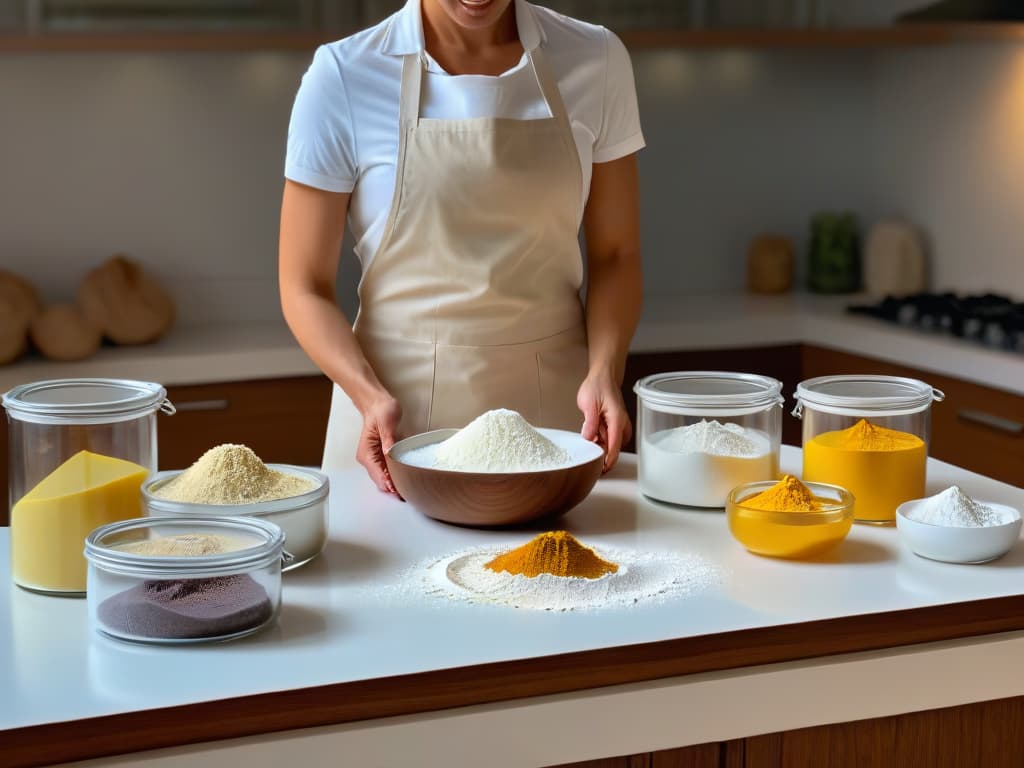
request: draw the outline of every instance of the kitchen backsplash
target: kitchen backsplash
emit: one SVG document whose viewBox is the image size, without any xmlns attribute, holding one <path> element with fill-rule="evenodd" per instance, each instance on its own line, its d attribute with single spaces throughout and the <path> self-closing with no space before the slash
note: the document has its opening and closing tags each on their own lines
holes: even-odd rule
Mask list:
<svg viewBox="0 0 1024 768">
<path fill-rule="evenodd" d="M 1024 49 L 987 45 L 903 51 L 635 51 L 633 57 L 648 148 L 641 155 L 644 254 L 648 293 L 681 295 L 742 290 L 745 249 L 754 232 L 776 231 L 796 237 L 802 254 L 809 215 L 817 209 L 850 209 L 870 218 L 890 211 L 912 216 L 931 236 L 937 258 L 936 283 L 987 280 L 1010 292 L 1024 294 L 1024 274 L 1012 264 L 1023 181 L 1021 136 L 1024 122 Z M 0 127 L 0 264 L 33 279 L 51 301 L 70 297 L 85 270 L 120 250 L 144 262 L 177 296 L 183 324 L 277 320 L 276 248 L 284 143 L 290 105 L 308 55 L 281 53 L 98 54 L 6 55 L 0 58 L 0 103 L 6 105 Z M 340 296 L 351 311 L 357 268 L 350 253 L 343 259 Z"/>
</svg>

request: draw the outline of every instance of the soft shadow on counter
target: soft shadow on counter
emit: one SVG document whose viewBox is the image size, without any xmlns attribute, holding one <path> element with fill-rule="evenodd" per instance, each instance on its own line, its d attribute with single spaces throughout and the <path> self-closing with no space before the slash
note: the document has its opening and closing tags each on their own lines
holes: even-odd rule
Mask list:
<svg viewBox="0 0 1024 768">
<path fill-rule="evenodd" d="M 1019 539 L 1010 551 L 999 558 L 982 563 L 962 564 L 965 565 L 982 565 L 986 567 L 999 568 L 1019 568 L 1024 565 L 1024 544 Z"/>
<path fill-rule="evenodd" d="M 363 544 L 335 539 L 328 539 L 323 550 L 317 558 L 295 570 L 282 575 L 286 585 L 290 583 L 298 585 L 311 582 L 322 583 L 324 575 L 329 572 L 342 574 L 348 577 L 359 578 L 374 575 L 381 570 L 386 558 L 381 551 Z"/>
<path fill-rule="evenodd" d="M 600 494 L 592 494 L 585 502 L 567 515 L 565 528 L 571 532 L 590 535 L 619 533 L 636 531 L 638 527 L 638 515 L 636 501 L 615 496 L 608 496 Z"/>
<path fill-rule="evenodd" d="M 240 640 L 239 644 L 271 642 L 275 644 L 299 645 L 318 641 L 328 631 L 328 618 L 323 612 L 306 605 L 296 605 L 283 601 L 276 624 L 261 632 Z M 345 620 L 335 612 L 329 617 L 333 633 L 344 628 Z"/>
<path fill-rule="evenodd" d="M 613 469 L 607 473 L 602 475 L 602 479 L 625 480 L 636 481 L 638 476 L 637 469 L 638 466 L 636 462 L 632 462 L 626 463 L 619 461 Z"/>
<path fill-rule="evenodd" d="M 890 551 L 886 548 L 874 543 L 865 541 L 846 539 L 834 548 L 815 557 L 801 558 L 801 562 L 816 564 L 835 564 L 842 565 L 879 563 L 893 560 L 894 558 Z"/>
</svg>

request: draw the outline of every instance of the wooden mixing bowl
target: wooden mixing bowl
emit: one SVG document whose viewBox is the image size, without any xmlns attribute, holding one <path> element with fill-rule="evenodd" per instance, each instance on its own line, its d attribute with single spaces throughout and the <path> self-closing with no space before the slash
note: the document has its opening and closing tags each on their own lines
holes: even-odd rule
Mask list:
<svg viewBox="0 0 1024 768">
<path fill-rule="evenodd" d="M 443 441 L 456 433 L 457 429 L 442 429 L 411 436 L 395 444 L 385 456 L 387 466 L 398 493 L 424 515 L 444 522 L 475 527 L 488 527 L 521 524 L 544 517 L 564 514 L 583 500 L 590 493 L 601 474 L 605 453 L 600 446 L 583 439 L 578 433 L 544 428 L 538 431 L 569 452 L 573 461 L 565 466 L 547 470 L 502 473 L 458 471 L 420 466 L 404 461 L 403 457 L 412 450 Z"/>
</svg>

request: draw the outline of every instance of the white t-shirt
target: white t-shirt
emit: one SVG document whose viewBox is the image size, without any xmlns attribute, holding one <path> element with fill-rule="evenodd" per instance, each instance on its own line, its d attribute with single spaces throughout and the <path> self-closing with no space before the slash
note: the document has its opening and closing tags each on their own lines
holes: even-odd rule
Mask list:
<svg viewBox="0 0 1024 768">
<path fill-rule="evenodd" d="M 289 126 L 285 175 L 290 180 L 329 191 L 350 192 L 349 225 L 364 270 L 379 246 L 394 192 L 399 130 L 399 97 L 403 55 L 420 52 L 426 62 L 420 113 L 426 118 L 463 119 L 482 117 L 533 119 L 551 117 L 525 54 L 517 65 L 499 76 L 449 75 L 425 51 L 419 0 L 408 0 L 404 8 L 375 26 L 318 49 L 298 91 Z M 583 190 L 577 218 L 580 223 L 589 190 L 592 164 L 612 161 L 644 147 L 631 63 L 623 43 L 607 29 L 567 17 L 520 0 L 515 0 L 517 27 L 525 52 L 542 45 L 568 113 L 583 172 Z"/>
</svg>

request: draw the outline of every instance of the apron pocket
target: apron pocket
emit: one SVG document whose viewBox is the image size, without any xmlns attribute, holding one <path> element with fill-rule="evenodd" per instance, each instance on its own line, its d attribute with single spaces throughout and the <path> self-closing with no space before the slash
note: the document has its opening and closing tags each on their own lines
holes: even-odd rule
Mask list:
<svg viewBox="0 0 1024 768">
<path fill-rule="evenodd" d="M 486 411 L 501 408 L 515 410 L 533 425 L 540 419 L 540 386 L 534 348 L 530 345 L 491 346 L 487 347 L 437 345 L 436 349 L 433 394 L 430 410 L 430 429 L 461 428 Z"/>
</svg>

